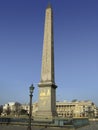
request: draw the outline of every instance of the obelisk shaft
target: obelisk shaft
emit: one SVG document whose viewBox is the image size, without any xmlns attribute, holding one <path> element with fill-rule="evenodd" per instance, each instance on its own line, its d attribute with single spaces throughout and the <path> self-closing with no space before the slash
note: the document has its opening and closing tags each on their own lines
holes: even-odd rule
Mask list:
<svg viewBox="0 0 98 130">
<path fill-rule="evenodd" d="M 52 117 L 56 116 L 57 115 L 56 110 L 56 96 L 55 92 L 56 88 L 54 77 L 54 48 L 53 31 L 53 16 L 52 9 L 49 5 L 46 10 L 45 20 L 44 35 L 43 48 L 42 63 L 41 76 L 41 80 L 39 84 L 38 83 L 39 89 L 39 97 L 38 106 L 38 110 L 36 114 L 36 121 L 38 118 L 38 120 L 40 119 L 45 120 L 49 118 L 52 119 Z"/>
<path fill-rule="evenodd" d="M 50 82 L 54 83 L 55 82 L 54 79 L 54 46 L 53 31 L 53 14 L 52 9 L 49 5 L 46 10 L 45 21 L 44 34 L 43 49 L 42 64 L 41 78 L 41 82 Z"/>
</svg>

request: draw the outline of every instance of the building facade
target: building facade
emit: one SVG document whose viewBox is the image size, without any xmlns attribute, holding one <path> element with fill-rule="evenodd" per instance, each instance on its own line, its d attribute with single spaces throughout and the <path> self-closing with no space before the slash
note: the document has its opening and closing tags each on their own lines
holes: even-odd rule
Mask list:
<svg viewBox="0 0 98 130">
<path fill-rule="evenodd" d="M 56 109 L 58 117 L 72 118 L 73 117 L 83 117 L 94 118 L 98 118 L 98 107 L 91 101 L 71 101 L 73 102 L 63 101 L 64 102 L 57 101 L 56 104 Z M 29 104 L 21 104 L 17 102 L 10 102 L 6 104 L 3 107 L 3 114 L 9 115 L 7 114 L 13 113 L 14 115 L 18 115 L 21 110 L 23 110 L 27 111 L 28 115 L 29 113 L 29 106 L 30 108 Z M 36 114 L 38 110 L 38 102 L 36 102 L 32 104 L 32 116 L 35 117 L 36 117 Z"/>
<path fill-rule="evenodd" d="M 2 115 L 8 115 L 12 114 L 17 115 L 19 112 L 21 108 L 20 109 L 21 105 L 21 104 L 17 102 L 10 102 L 6 104 L 5 103 L 3 107 L 3 111 Z"/>
<path fill-rule="evenodd" d="M 67 101 L 61 102 L 57 101 L 59 102 L 56 102 L 56 107 L 57 113 L 59 117 L 65 117 L 69 118 L 76 117 L 83 117 L 94 118 L 98 116 L 98 109 L 95 104 L 91 101 L 82 101 L 68 102 Z M 38 109 L 38 103 L 34 103 L 33 106 L 33 114 L 32 112 L 33 116 L 36 116 L 36 113 Z"/>
</svg>

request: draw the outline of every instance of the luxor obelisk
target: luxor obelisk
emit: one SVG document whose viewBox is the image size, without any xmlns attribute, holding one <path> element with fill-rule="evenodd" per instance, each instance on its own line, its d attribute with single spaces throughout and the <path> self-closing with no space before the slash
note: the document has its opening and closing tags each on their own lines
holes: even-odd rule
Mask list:
<svg viewBox="0 0 98 130">
<path fill-rule="evenodd" d="M 46 119 L 47 118 L 51 118 L 57 116 L 56 109 L 56 90 L 57 86 L 55 85 L 54 68 L 54 47 L 53 30 L 53 11 L 50 5 L 48 5 L 48 7 L 46 9 L 45 19 L 44 34 L 43 48 L 42 63 L 41 76 L 41 80 L 39 84 L 38 83 L 39 89 L 39 95 L 38 108 L 37 117 Z"/>
</svg>

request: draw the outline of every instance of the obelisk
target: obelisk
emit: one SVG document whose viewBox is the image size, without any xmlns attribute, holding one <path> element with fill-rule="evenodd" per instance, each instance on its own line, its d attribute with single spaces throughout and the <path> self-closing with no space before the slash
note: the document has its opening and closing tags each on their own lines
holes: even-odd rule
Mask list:
<svg viewBox="0 0 98 130">
<path fill-rule="evenodd" d="M 39 84 L 38 83 L 39 89 L 39 94 L 38 109 L 37 116 L 40 118 L 47 119 L 57 116 L 56 109 L 56 90 L 57 86 L 55 85 L 54 68 L 54 46 L 53 29 L 53 11 L 51 6 L 50 3 L 46 9 L 45 20 L 44 33 L 43 50 L 42 61 L 41 76 L 41 80 Z"/>
</svg>

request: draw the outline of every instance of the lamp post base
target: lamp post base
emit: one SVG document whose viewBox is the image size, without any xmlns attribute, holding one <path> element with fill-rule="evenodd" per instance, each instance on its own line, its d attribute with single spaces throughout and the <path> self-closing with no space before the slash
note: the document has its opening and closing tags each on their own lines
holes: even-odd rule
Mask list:
<svg viewBox="0 0 98 130">
<path fill-rule="evenodd" d="M 28 125 L 27 130 L 31 130 L 31 126 L 29 126 Z"/>
</svg>

